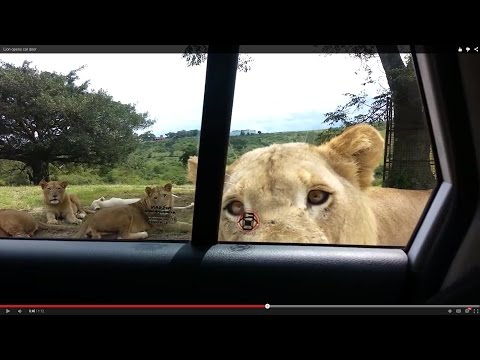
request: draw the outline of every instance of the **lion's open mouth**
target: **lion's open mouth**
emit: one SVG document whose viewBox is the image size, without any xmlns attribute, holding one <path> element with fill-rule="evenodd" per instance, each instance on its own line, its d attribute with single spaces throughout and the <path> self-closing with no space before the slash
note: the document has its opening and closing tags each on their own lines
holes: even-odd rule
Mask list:
<svg viewBox="0 0 480 360">
<path fill-rule="evenodd" d="M 54 204 L 59 204 L 60 201 L 57 199 L 54 199 L 50 200 L 50 203 L 56 205 Z"/>
</svg>

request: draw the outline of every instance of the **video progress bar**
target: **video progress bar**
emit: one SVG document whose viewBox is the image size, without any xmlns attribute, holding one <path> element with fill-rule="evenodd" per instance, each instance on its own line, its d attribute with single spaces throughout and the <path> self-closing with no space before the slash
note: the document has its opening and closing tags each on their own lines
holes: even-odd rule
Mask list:
<svg viewBox="0 0 480 360">
<path fill-rule="evenodd" d="M 147 304 L 143 305 L 125 304 L 101 304 L 89 305 L 81 304 L 77 305 L 69 304 L 24 304 L 0 305 L 0 315 L 14 316 L 19 315 L 238 315 L 343 315 L 447 315 L 454 316 L 459 315 L 480 316 L 480 305 L 454 305 L 450 306 L 442 305 L 421 306 L 417 305 L 294 305 L 288 304 L 282 305 L 268 304 Z"/>
</svg>

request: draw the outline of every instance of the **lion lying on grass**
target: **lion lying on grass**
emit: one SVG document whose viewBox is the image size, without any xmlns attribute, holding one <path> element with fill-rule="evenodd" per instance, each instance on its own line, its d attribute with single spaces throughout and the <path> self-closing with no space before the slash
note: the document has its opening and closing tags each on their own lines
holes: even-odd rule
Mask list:
<svg viewBox="0 0 480 360">
<path fill-rule="evenodd" d="M 173 197 L 171 192 L 172 184 L 167 184 L 163 187 L 145 188 L 146 195 L 138 202 L 131 204 L 100 209 L 83 223 L 74 238 L 84 238 L 86 235 L 95 239 L 100 239 L 102 235 L 112 234 L 116 234 L 117 239 L 146 239 L 149 235 L 146 231 L 155 228 L 164 230 L 187 231 L 191 231 L 191 224 L 176 221 L 173 212 Z M 165 223 L 159 222 L 155 210 L 160 210 L 165 208 L 165 212 L 157 212 L 161 213 L 160 217 L 164 216 Z"/>
<path fill-rule="evenodd" d="M 137 202 L 142 199 L 136 198 L 126 199 L 113 197 L 109 199 L 105 199 L 104 195 L 98 199 L 94 200 L 91 205 L 91 208 L 96 211 L 105 208 L 117 206 L 128 205 Z"/>
<path fill-rule="evenodd" d="M 349 128 L 327 143 L 318 146 L 302 143 L 276 144 L 247 152 L 227 168 L 226 173 L 219 233 L 219 241 L 245 241 L 342 244 L 385 245 L 404 246 L 409 240 L 431 194 L 431 190 L 406 190 L 372 187 L 374 171 L 383 156 L 384 141 L 380 133 L 373 126 L 361 124 Z M 191 157 L 188 162 L 190 181 L 195 182 L 198 157 Z"/>
<path fill-rule="evenodd" d="M 94 200 L 91 205 L 91 208 L 95 211 L 105 208 L 119 206 L 132 204 L 142 199 L 136 198 L 126 199 L 114 197 L 107 199 L 103 196 L 98 199 Z M 182 207 L 173 207 L 174 210 L 185 209 L 189 209 L 194 207 L 193 201 L 190 205 Z M 173 194 L 172 194 L 173 197 L 179 197 Z"/>
<path fill-rule="evenodd" d="M 47 182 L 43 179 L 39 184 L 43 190 L 44 203 L 46 207 L 47 224 L 58 224 L 58 219 L 65 219 L 68 223 L 79 224 L 81 223 L 86 214 L 82 209 L 80 199 L 75 195 L 67 193 L 65 189 L 69 184 L 66 182 L 53 181 Z"/>
<path fill-rule="evenodd" d="M 47 230 L 67 230 L 72 229 L 72 226 L 52 225 L 37 221 L 31 215 L 26 212 L 8 209 L 2 209 L 0 212 L 0 237 L 32 237 L 38 229 Z"/>
</svg>

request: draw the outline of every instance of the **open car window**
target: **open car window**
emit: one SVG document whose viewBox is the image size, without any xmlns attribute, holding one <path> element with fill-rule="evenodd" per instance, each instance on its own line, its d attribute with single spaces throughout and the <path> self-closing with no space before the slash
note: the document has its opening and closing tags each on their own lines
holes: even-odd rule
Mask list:
<svg viewBox="0 0 480 360">
<path fill-rule="evenodd" d="M 0 207 L 2 214 L 1 234 L 9 237 L 101 239 L 160 240 L 190 240 L 194 207 L 195 187 L 188 181 L 186 168 L 188 157 L 197 153 L 201 124 L 203 95 L 205 80 L 205 65 L 189 67 L 180 52 L 131 53 L 120 50 L 109 53 L 62 53 L 62 47 L 53 47 L 53 52 L 29 53 L 3 52 L 0 57 Z"/>
<path fill-rule="evenodd" d="M 255 53 L 251 46 L 240 47 L 240 70 L 237 74 L 220 213 L 218 239 L 223 242 L 335 244 L 339 245 L 406 246 L 420 221 L 438 181 L 435 149 L 432 142 L 411 53 L 405 52 L 404 47 L 365 46 L 361 47 L 303 47 L 303 53 L 278 53 L 278 47 L 263 47 L 264 53 Z M 199 157 L 189 159 L 189 178 L 195 181 Z"/>
</svg>

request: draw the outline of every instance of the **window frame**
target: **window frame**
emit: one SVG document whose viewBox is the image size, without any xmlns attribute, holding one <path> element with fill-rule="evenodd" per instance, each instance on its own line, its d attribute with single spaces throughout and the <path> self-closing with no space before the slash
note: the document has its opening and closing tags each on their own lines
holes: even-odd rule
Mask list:
<svg viewBox="0 0 480 360">
<path fill-rule="evenodd" d="M 443 181 L 437 185 L 438 191 L 433 193 L 430 201 L 431 205 L 424 211 L 425 217 L 418 222 L 418 232 L 414 233 L 407 251 L 411 276 L 410 295 L 414 302 L 425 301 L 440 289 L 447 273 L 473 221 L 478 204 L 479 190 L 479 179 L 478 173 L 464 164 L 478 165 L 472 132 L 475 122 L 468 109 L 468 100 L 464 93 L 464 85 L 460 69 L 459 56 L 469 56 L 453 52 L 457 47 L 446 48 L 437 46 L 416 46 L 414 54 L 414 58 L 418 82 L 421 90 L 422 99 L 428 115 L 428 120 L 437 148 L 437 154 Z"/>
<path fill-rule="evenodd" d="M 191 245 L 197 247 L 208 247 L 218 243 L 218 233 L 225 173 L 227 158 L 230 130 L 239 53 L 239 45 L 228 46 L 208 45 L 208 52 L 203 109 L 199 143 L 197 175 L 195 190 L 195 204 L 192 225 Z"/>
</svg>

